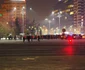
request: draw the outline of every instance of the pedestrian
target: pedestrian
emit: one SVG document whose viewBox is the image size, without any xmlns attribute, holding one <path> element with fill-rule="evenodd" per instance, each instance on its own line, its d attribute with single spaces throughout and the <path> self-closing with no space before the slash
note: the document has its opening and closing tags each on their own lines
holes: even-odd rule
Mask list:
<svg viewBox="0 0 85 70">
<path fill-rule="evenodd" d="M 24 34 L 23 38 L 23 42 L 25 42 L 26 36 Z"/>
<path fill-rule="evenodd" d="M 16 40 L 16 34 L 14 37 L 14 40 Z"/>
<path fill-rule="evenodd" d="M 40 41 L 40 36 L 38 34 L 38 41 Z"/>
<path fill-rule="evenodd" d="M 28 34 L 27 37 L 28 42 L 30 42 L 30 36 Z"/>
</svg>

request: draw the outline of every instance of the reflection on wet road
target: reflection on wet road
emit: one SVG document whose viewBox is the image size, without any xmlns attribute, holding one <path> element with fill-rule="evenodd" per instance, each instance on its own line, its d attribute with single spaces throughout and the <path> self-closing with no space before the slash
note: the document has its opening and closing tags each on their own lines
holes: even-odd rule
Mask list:
<svg viewBox="0 0 85 70">
<path fill-rule="evenodd" d="M 47 41 L 35 42 L 28 43 L 24 43 L 20 42 L 14 43 L 8 44 L 10 43 L 2 44 L 4 43 L 0 44 L 0 70 L 85 70 L 85 46 L 84 42 L 85 42 L 84 40 L 80 41 L 74 40 L 76 41 L 72 41 L 70 42 L 65 40 L 61 41 L 63 40 L 51 40 Z"/>
</svg>

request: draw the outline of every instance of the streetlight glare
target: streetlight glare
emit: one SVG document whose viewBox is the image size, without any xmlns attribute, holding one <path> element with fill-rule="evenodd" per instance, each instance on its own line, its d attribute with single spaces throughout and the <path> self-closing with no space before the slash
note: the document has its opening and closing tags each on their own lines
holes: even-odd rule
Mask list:
<svg viewBox="0 0 85 70">
<path fill-rule="evenodd" d="M 24 5 L 22 8 L 23 9 L 25 9 Z"/>
<path fill-rule="evenodd" d="M 51 23 L 51 20 L 49 20 L 49 23 Z"/>
<path fill-rule="evenodd" d="M 54 13 L 56 12 L 52 11 L 52 15 L 56 14 Z"/>
<path fill-rule="evenodd" d="M 48 20 L 48 18 L 44 19 L 47 20 Z"/>
<path fill-rule="evenodd" d="M 64 12 L 61 11 L 58 13 L 62 14 Z"/>
<path fill-rule="evenodd" d="M 32 10 L 32 8 L 29 9 Z"/>
<path fill-rule="evenodd" d="M 56 20 L 54 18 L 51 20 Z"/>
<path fill-rule="evenodd" d="M 5 24 L 10 24 L 8 22 Z"/>
<path fill-rule="evenodd" d="M 16 8 L 15 6 L 13 10 L 14 10 L 15 12 Z"/>
<path fill-rule="evenodd" d="M 64 18 L 67 19 L 67 17 Z"/>
</svg>

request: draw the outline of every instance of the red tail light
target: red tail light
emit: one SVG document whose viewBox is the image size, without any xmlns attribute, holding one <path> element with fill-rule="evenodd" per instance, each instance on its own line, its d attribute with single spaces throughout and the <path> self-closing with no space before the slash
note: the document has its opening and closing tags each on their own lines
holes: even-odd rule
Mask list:
<svg viewBox="0 0 85 70">
<path fill-rule="evenodd" d="M 69 42 L 72 42 L 72 39 L 70 39 Z"/>
<path fill-rule="evenodd" d="M 72 38 L 69 38 L 68 40 L 69 44 L 72 44 Z"/>
</svg>

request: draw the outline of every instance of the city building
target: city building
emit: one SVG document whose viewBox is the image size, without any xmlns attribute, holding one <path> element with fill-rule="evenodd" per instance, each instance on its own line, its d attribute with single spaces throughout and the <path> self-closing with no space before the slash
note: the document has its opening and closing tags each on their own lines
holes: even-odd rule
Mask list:
<svg viewBox="0 0 85 70">
<path fill-rule="evenodd" d="M 55 9 L 54 12 L 57 13 L 60 11 L 62 11 L 62 13 L 67 13 L 73 18 L 73 22 L 69 21 L 70 22 L 74 24 L 72 24 L 73 26 L 73 32 L 78 34 L 83 33 L 85 33 L 84 30 L 85 32 L 85 0 L 59 0 L 59 1 L 56 5 L 54 9 Z M 67 19 L 66 16 L 65 18 Z"/>
<path fill-rule="evenodd" d="M 16 27 L 14 26 L 18 25 L 20 26 L 16 28 L 22 27 L 20 28 L 20 32 L 24 32 L 23 31 L 24 26 L 23 28 L 26 17 L 26 10 L 25 12 L 26 8 L 25 10 L 26 3 L 25 0 L 4 0 L 4 2 L 1 6 L 0 13 L 0 18 L 13 27 Z M 18 21 L 19 24 L 15 24 L 16 22 L 16 21 L 17 17 L 18 19 L 19 23 Z"/>
<path fill-rule="evenodd" d="M 85 31 L 84 27 L 85 29 L 85 0 L 74 0 L 74 26 L 78 34 L 79 33 L 85 33 L 84 31 Z"/>
<path fill-rule="evenodd" d="M 62 13 L 70 13 L 68 14 L 73 15 L 73 9 L 74 5 L 73 4 L 73 0 L 59 0 L 55 6 L 54 7 L 54 12 L 57 13 L 60 11 L 62 11 Z"/>
<path fill-rule="evenodd" d="M 58 0 L 58 1 L 54 7 L 54 12 L 57 17 L 59 17 L 61 14 L 60 21 L 60 29 L 61 29 L 65 26 L 66 26 L 66 30 L 69 31 L 71 31 L 67 29 L 70 29 L 71 24 L 72 25 L 74 25 L 74 17 L 73 19 L 74 15 L 74 7 L 73 0 Z M 60 13 L 60 14 L 59 15 L 59 13 Z M 56 18 L 56 20 L 57 20 L 57 19 Z M 59 26 L 58 25 L 58 27 L 59 27 Z M 73 30 L 72 31 L 73 33 Z"/>
</svg>

